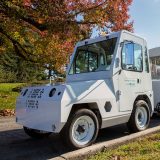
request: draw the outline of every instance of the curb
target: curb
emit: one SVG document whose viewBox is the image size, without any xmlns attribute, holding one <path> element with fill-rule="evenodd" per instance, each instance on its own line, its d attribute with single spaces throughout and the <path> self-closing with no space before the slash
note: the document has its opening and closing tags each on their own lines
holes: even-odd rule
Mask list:
<svg viewBox="0 0 160 160">
<path fill-rule="evenodd" d="M 54 158 L 49 159 L 51 160 L 76 160 L 81 160 L 88 157 L 89 156 L 96 154 L 98 152 L 100 152 L 107 148 L 114 148 L 120 145 L 133 141 L 138 138 L 152 134 L 160 131 L 160 126 L 157 126 L 140 132 L 125 136 L 121 138 L 119 138 L 112 140 L 107 141 L 99 143 L 100 144 L 95 144 L 91 146 L 85 148 L 70 152 L 66 153 Z"/>
</svg>

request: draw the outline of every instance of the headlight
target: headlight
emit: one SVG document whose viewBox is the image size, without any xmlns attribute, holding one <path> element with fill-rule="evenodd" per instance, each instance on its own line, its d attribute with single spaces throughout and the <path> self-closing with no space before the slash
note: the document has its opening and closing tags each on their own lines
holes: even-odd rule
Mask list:
<svg viewBox="0 0 160 160">
<path fill-rule="evenodd" d="M 49 94 L 49 97 L 51 97 L 55 94 L 56 90 L 56 88 L 55 88 L 51 89 L 51 90 Z"/>
</svg>

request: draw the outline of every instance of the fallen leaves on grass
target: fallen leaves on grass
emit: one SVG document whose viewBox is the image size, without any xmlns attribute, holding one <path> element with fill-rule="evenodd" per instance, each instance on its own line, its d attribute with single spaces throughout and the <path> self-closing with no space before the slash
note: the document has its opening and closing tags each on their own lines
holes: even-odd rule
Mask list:
<svg viewBox="0 0 160 160">
<path fill-rule="evenodd" d="M 4 110 L 0 110 L 0 116 L 14 116 L 15 114 L 15 110 L 13 109 L 2 109 Z"/>
</svg>

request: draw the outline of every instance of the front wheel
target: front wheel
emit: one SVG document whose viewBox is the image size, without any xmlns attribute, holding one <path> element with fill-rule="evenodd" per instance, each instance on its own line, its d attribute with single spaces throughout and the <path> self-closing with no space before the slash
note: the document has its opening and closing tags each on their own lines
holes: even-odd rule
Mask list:
<svg viewBox="0 0 160 160">
<path fill-rule="evenodd" d="M 145 130 L 148 126 L 150 121 L 150 113 L 148 104 L 144 101 L 142 100 L 140 100 L 136 102 L 134 107 L 130 118 L 128 124 L 127 122 L 128 129 L 132 132 L 136 132 Z"/>
<path fill-rule="evenodd" d="M 23 128 L 26 134 L 31 137 L 34 138 L 38 138 L 38 139 L 47 137 L 52 133 L 50 132 L 45 132 L 33 129 L 29 128 L 24 126 Z"/>
<path fill-rule="evenodd" d="M 91 110 L 85 109 L 81 109 L 77 111 L 76 111 L 69 120 L 66 125 L 63 129 L 61 133 L 61 136 L 64 141 L 68 145 L 72 148 L 74 149 L 78 149 L 89 146 L 90 145 L 95 142 L 96 139 L 98 134 L 99 129 L 99 125 L 98 120 L 96 116 Z"/>
</svg>

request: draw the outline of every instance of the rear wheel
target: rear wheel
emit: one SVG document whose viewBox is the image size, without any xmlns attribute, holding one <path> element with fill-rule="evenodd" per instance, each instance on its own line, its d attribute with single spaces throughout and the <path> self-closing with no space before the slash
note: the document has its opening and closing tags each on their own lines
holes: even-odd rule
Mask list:
<svg viewBox="0 0 160 160">
<path fill-rule="evenodd" d="M 150 121 L 150 113 L 148 104 L 144 101 L 142 100 L 138 100 L 135 104 L 135 105 L 130 118 L 128 124 L 127 122 L 128 129 L 132 132 L 136 132 L 145 130 L 148 126 Z"/>
<path fill-rule="evenodd" d="M 23 128 L 24 128 L 25 133 L 29 136 L 33 138 L 39 138 L 37 139 L 42 138 L 48 137 L 51 133 L 50 132 L 46 132 L 38 130 L 32 129 L 29 128 L 24 126 Z"/>
<path fill-rule="evenodd" d="M 98 120 L 96 116 L 91 110 L 85 109 L 81 109 L 77 111 L 73 114 L 73 115 L 69 120 L 66 125 L 63 129 L 61 133 L 61 136 L 66 144 L 70 146 L 71 148 L 76 149 L 82 148 L 90 145 L 95 142 L 96 139 L 98 134 L 99 129 L 99 125 Z"/>
</svg>

